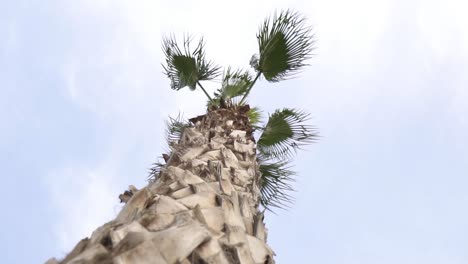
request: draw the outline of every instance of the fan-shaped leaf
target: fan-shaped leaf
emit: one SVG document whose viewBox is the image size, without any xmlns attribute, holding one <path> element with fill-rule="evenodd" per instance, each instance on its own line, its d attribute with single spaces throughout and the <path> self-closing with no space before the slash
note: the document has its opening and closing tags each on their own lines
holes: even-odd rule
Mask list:
<svg viewBox="0 0 468 264">
<path fill-rule="evenodd" d="M 244 95 L 252 84 L 252 77 L 248 71 L 238 70 L 234 71 L 229 67 L 224 73 L 221 86 L 215 93 L 215 101 L 219 105 L 221 101 L 226 102 L 230 102 L 233 98 Z"/>
<path fill-rule="evenodd" d="M 236 70 L 238 71 L 232 71 L 230 67 L 224 74 L 221 91 L 221 98 L 228 99 L 243 95 L 247 90 L 250 85 L 251 85 L 252 79 L 251 75 L 246 71 Z"/>
<path fill-rule="evenodd" d="M 249 117 L 250 124 L 253 126 L 257 126 L 259 123 L 262 117 L 261 113 L 262 113 L 260 109 L 257 107 L 253 107 L 252 109 L 251 107 L 247 113 L 248 118 Z"/>
<path fill-rule="evenodd" d="M 312 127 L 304 124 L 304 122 L 308 120 L 309 114 L 293 109 L 286 108 L 282 110 L 276 110 L 269 118 L 257 143 L 259 155 L 267 159 L 275 158 L 276 159 L 282 160 L 291 156 L 293 152 L 300 148 L 302 146 L 313 142 L 317 138 L 317 134 Z"/>
<path fill-rule="evenodd" d="M 163 38 L 163 49 L 166 59 L 166 65 L 163 65 L 164 72 L 170 80 L 172 89 L 179 90 L 187 86 L 192 90 L 195 90 L 197 83 L 203 80 L 210 80 L 219 76 L 219 67 L 215 65 L 211 61 L 207 61 L 205 57 L 203 37 L 201 38 L 196 48 L 192 53 L 190 50 L 190 46 L 191 38 L 184 38 L 184 53 L 179 47 L 175 39 L 171 37 L 171 38 Z"/>
<path fill-rule="evenodd" d="M 292 197 L 287 193 L 293 191 L 294 191 L 290 183 L 295 180 L 291 179 L 295 174 L 295 172 L 291 171 L 288 166 L 289 161 L 285 161 L 273 163 L 265 163 L 260 161 L 259 169 L 262 176 L 260 184 L 261 199 L 260 200 L 262 205 L 267 209 L 271 210 L 271 207 L 283 208 L 288 206 L 292 201 Z"/>
<path fill-rule="evenodd" d="M 304 25 L 305 19 L 297 13 L 289 11 L 282 11 L 278 17 L 275 13 L 272 20 L 268 17 L 261 27 L 257 36 L 259 47 L 259 59 L 255 54 L 252 58 L 250 64 L 258 71 L 262 73 L 267 81 L 276 82 L 285 79 L 290 75 L 294 75 L 303 66 L 305 66 L 304 61 L 310 57 L 310 54 L 313 49 L 313 36 L 311 33 L 311 28 Z"/>
</svg>

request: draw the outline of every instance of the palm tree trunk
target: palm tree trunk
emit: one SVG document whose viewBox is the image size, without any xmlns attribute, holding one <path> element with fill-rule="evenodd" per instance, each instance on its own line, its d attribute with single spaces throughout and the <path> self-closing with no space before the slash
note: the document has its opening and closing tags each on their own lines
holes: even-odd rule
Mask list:
<svg viewBox="0 0 468 264">
<path fill-rule="evenodd" d="M 83 239 L 63 261 L 52 259 L 46 263 L 113 263 L 117 264 L 174 263 L 274 263 L 272 251 L 266 243 L 267 234 L 263 221 L 263 215 L 259 210 L 259 175 L 256 159 L 256 150 L 251 128 L 246 114 L 249 106 L 224 109 L 214 109 L 203 115 L 190 120 L 193 126 L 185 129 L 179 141 L 172 145 L 173 151 L 158 178 L 147 186 L 135 192 L 115 219 L 95 230 L 90 238 Z"/>
</svg>

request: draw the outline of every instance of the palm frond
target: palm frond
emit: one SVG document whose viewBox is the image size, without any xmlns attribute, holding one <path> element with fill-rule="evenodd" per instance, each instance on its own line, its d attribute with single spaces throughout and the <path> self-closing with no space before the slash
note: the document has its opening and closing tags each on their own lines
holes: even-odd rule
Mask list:
<svg viewBox="0 0 468 264">
<path fill-rule="evenodd" d="M 203 38 L 200 38 L 198 45 L 192 53 L 190 46 L 192 39 L 189 37 L 185 37 L 183 46 L 184 52 L 180 49 L 174 37 L 168 37 L 163 39 L 163 49 L 166 59 L 166 65 L 163 65 L 164 72 L 170 80 L 172 89 L 179 90 L 187 86 L 192 90 L 195 90 L 198 82 L 204 80 L 210 80 L 219 76 L 219 71 L 220 67 L 215 65 L 212 61 L 207 61 L 205 55 Z"/>
<path fill-rule="evenodd" d="M 243 95 L 251 84 L 252 80 L 252 76 L 250 75 L 248 71 L 244 71 L 240 70 L 234 71 L 229 67 L 225 73 L 223 78 L 221 90 L 221 98 L 228 99 Z"/>
<path fill-rule="evenodd" d="M 260 122 L 262 117 L 261 110 L 257 107 L 253 107 L 252 109 L 251 107 L 247 113 L 247 115 L 249 119 L 251 125 L 253 126 L 257 126 Z"/>
<path fill-rule="evenodd" d="M 183 116 L 179 113 L 176 117 L 169 116 L 166 122 L 166 128 L 165 130 L 168 149 L 169 153 L 172 149 L 172 142 L 176 142 L 180 139 L 184 129 L 189 126 L 188 122 L 184 120 Z M 159 176 L 161 169 L 166 165 L 159 161 L 161 157 L 159 156 L 158 161 L 154 162 L 149 170 L 149 174 L 148 179 L 150 182 L 154 182 Z M 164 153 L 162 158 L 166 159 L 164 157 Z"/>
<path fill-rule="evenodd" d="M 201 37 L 200 39 L 196 49 L 194 50 L 193 55 L 196 59 L 197 64 L 198 68 L 198 74 L 199 72 L 198 79 L 200 81 L 207 80 L 211 80 L 219 76 L 221 67 L 216 65 L 215 65 L 213 61 L 208 61 L 206 58 L 205 51 L 204 49 L 205 43 Z M 189 50 L 187 47 L 187 51 Z M 188 43 L 187 46 L 188 48 Z"/>
<path fill-rule="evenodd" d="M 294 181 L 293 177 L 295 174 L 295 172 L 291 171 L 288 166 L 289 162 L 285 161 L 272 163 L 265 163 L 260 161 L 259 169 L 261 174 L 260 191 L 261 195 L 260 200 L 262 206 L 271 211 L 272 207 L 282 208 L 287 207 L 291 202 L 292 204 L 293 199 L 288 193 L 294 190 L 290 183 Z"/>
<path fill-rule="evenodd" d="M 273 159 L 283 160 L 291 157 L 292 153 L 299 149 L 304 145 L 312 143 L 318 136 L 313 127 L 304 124 L 309 118 L 309 114 L 295 109 L 284 108 L 284 109 L 275 111 L 269 118 L 257 143 L 257 147 L 259 152 L 259 156 L 263 157 L 266 159 Z"/>
<path fill-rule="evenodd" d="M 160 174 L 161 170 L 165 165 L 162 163 L 158 161 L 154 163 L 153 163 L 151 168 L 149 170 L 148 181 L 151 182 L 155 182 L 158 178 Z"/>
<path fill-rule="evenodd" d="M 281 12 L 278 17 L 275 13 L 273 19 L 267 18 L 261 27 L 257 36 L 259 47 L 259 56 L 255 55 L 251 59 L 250 63 L 257 71 L 262 73 L 266 80 L 273 82 L 277 82 L 295 74 L 305 65 L 304 61 L 310 58 L 313 47 L 314 40 L 311 32 L 311 28 L 305 26 L 305 19 L 297 13 L 289 10 Z"/>
<path fill-rule="evenodd" d="M 215 100 L 218 105 L 221 100 L 226 102 L 230 102 L 233 98 L 244 95 L 252 83 L 252 77 L 248 71 L 238 70 L 233 71 L 231 67 L 227 67 L 229 68 L 224 72 L 222 80 L 221 86 L 215 93 Z"/>
<path fill-rule="evenodd" d="M 189 126 L 189 123 L 185 121 L 184 120 L 181 114 L 180 113 L 174 118 L 169 116 L 169 118 L 166 122 L 166 136 L 168 143 L 169 147 L 170 146 L 172 142 L 177 141 L 179 140 L 181 136 L 184 129 Z"/>
</svg>

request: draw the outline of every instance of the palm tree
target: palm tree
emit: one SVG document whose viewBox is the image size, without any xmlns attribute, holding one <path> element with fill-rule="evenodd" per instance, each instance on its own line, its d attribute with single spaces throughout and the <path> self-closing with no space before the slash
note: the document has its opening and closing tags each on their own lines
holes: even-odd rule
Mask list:
<svg viewBox="0 0 468 264">
<path fill-rule="evenodd" d="M 207 113 L 185 121 L 181 118 L 169 118 L 167 130 L 170 154 L 163 154 L 164 162 L 157 162 L 151 170 L 149 184 L 140 190 L 132 186 L 120 197 L 125 206 L 114 220 L 98 228 L 90 238 L 84 238 L 62 262 L 52 259 L 47 263 L 274 263 L 274 253 L 267 244 L 267 232 L 263 222 L 264 211 L 287 207 L 291 201 L 289 193 L 294 174 L 289 165 L 294 153 L 304 145 L 313 142 L 317 136 L 313 128 L 305 124 L 309 115 L 305 112 L 289 108 L 279 109 L 270 114 L 266 123 L 261 125 L 260 109 L 247 105 L 248 95 L 257 81 L 263 79 L 269 82 L 278 82 L 292 77 L 305 66 L 304 61 L 309 58 L 313 47 L 313 36 L 303 17 L 293 11 L 284 11 L 265 20 L 257 34 L 259 54 L 252 57 L 250 64 L 254 71 L 253 76 L 249 70 L 234 70 L 228 66 L 221 75 L 221 68 L 206 59 L 203 38 L 193 51 L 190 46 L 193 38 L 185 38 L 181 49 L 174 37 L 164 38 L 163 49 L 166 59 L 163 69 L 170 80 L 171 88 L 177 90 L 187 87 L 192 90 L 201 89 L 208 98 Z M 221 76 L 220 88 L 211 96 L 202 86 L 202 82 L 214 80 Z"/>
</svg>

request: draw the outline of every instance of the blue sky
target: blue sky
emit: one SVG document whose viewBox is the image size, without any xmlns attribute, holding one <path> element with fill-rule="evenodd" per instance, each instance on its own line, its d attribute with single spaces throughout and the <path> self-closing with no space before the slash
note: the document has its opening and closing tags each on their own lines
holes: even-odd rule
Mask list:
<svg viewBox="0 0 468 264">
<path fill-rule="evenodd" d="M 307 16 L 317 37 L 315 56 L 299 78 L 275 84 L 260 82 L 251 93 L 250 103 L 263 109 L 266 114 L 282 107 L 298 107 L 313 113 L 311 123 L 319 128 L 322 139 L 297 156 L 295 168 L 298 172 L 296 201 L 290 210 L 267 215 L 270 244 L 276 252 L 278 263 L 300 263 L 306 258 L 312 263 L 466 263 L 468 259 L 468 191 L 468 42 L 468 21 L 464 12 L 468 7 L 466 1 L 343 1 L 210 1 L 134 1 L 19 1 L 0 2 L 0 158 L 4 203 L 0 222 L 4 228 L 0 241 L 1 255 L 4 263 L 42 263 L 52 256 L 63 257 L 79 240 L 116 215 L 121 207 L 117 197 L 130 184 L 140 187 L 145 184 L 148 168 L 164 150 L 164 119 L 181 111 L 187 117 L 203 114 L 205 101 L 201 92 L 172 91 L 162 72 L 161 35 L 169 33 L 203 35 L 207 42 L 207 55 L 223 66 L 247 67 L 251 55 L 256 52 L 256 31 L 262 20 L 276 9 L 294 8 Z M 207 85 L 212 92 L 217 87 L 215 83 Z"/>
</svg>

